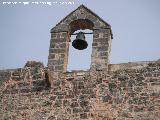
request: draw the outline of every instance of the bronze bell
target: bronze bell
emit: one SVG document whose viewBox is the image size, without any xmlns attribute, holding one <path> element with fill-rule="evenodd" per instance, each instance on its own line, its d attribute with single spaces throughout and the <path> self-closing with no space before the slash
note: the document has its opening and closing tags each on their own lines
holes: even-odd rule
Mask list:
<svg viewBox="0 0 160 120">
<path fill-rule="evenodd" d="M 75 49 L 82 50 L 87 48 L 88 44 L 85 39 L 85 36 L 83 32 L 79 32 L 76 37 L 76 38 L 72 43 L 72 45 Z"/>
</svg>

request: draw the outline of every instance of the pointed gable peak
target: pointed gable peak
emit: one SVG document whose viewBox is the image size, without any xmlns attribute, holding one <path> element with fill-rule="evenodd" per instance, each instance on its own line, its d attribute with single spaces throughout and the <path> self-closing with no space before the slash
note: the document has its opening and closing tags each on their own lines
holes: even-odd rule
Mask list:
<svg viewBox="0 0 160 120">
<path fill-rule="evenodd" d="M 69 14 L 63 19 L 53 28 L 52 27 L 51 32 L 53 32 L 62 31 L 63 28 L 63 31 L 67 31 L 70 29 L 70 24 L 74 21 L 82 20 L 86 20 L 90 21 L 93 25 L 93 29 L 102 28 L 110 28 L 111 26 L 96 14 L 85 6 L 86 5 L 81 4 L 83 5 L 81 5 L 76 9 Z"/>
<path fill-rule="evenodd" d="M 81 8 L 88 8 L 84 5 L 82 4 L 76 9 Z"/>
<path fill-rule="evenodd" d="M 109 26 L 111 25 L 106 22 L 100 17 L 90 9 L 85 6 L 86 5 L 81 4 L 77 9 L 85 9 L 96 17 L 100 19 L 99 20 L 103 22 L 108 26 Z"/>
</svg>

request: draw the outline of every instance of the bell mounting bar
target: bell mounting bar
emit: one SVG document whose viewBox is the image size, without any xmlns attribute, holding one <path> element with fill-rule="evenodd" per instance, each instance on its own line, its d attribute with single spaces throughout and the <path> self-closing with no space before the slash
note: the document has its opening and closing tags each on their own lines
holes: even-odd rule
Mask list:
<svg viewBox="0 0 160 120">
<path fill-rule="evenodd" d="M 77 35 L 79 33 L 71 33 L 73 34 L 69 34 L 72 35 Z M 82 33 L 85 34 L 93 34 L 93 32 L 91 33 Z"/>
</svg>

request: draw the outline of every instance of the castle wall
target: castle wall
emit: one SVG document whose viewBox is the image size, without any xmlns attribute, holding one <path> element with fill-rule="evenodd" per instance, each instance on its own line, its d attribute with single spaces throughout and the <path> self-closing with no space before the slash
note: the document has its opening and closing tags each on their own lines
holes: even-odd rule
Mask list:
<svg viewBox="0 0 160 120">
<path fill-rule="evenodd" d="M 5 120 L 84 120 L 82 119 L 91 120 L 148 120 L 158 120 L 160 116 L 160 105 L 159 107 L 160 99 L 160 62 L 152 62 L 141 68 L 127 69 L 111 71 L 109 74 L 102 71 L 77 71 L 62 73 L 58 74 L 58 79 L 50 82 L 52 86 L 48 86 L 47 82 L 45 79 L 44 74 L 45 68 L 41 67 L 27 67 L 20 69 L 11 70 L 5 71 L 0 71 L 0 79 L 1 83 L 0 90 L 0 119 Z"/>
</svg>

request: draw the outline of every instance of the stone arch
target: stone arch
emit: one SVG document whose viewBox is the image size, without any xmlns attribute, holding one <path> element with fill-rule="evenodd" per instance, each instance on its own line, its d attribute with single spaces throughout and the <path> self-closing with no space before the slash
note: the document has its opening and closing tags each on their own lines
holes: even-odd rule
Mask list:
<svg viewBox="0 0 160 120">
<path fill-rule="evenodd" d="M 87 19 L 79 19 L 72 21 L 69 25 L 69 33 L 71 34 L 80 29 L 84 30 L 87 29 L 93 30 L 94 25 L 93 22 Z"/>
</svg>

